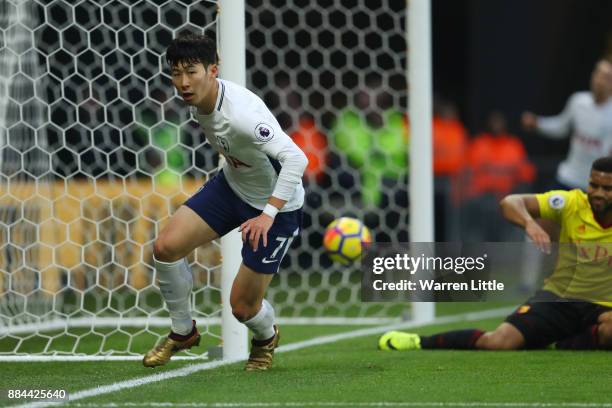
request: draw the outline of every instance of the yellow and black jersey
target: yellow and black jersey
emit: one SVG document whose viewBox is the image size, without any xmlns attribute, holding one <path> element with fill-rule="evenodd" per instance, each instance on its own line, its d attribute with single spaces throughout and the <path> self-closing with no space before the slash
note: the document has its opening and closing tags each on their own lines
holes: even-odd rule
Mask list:
<svg viewBox="0 0 612 408">
<path fill-rule="evenodd" d="M 541 218 L 552 220 L 560 224 L 561 228 L 559 242 L 559 257 L 553 273 L 545 282 L 544 288 L 564 298 L 583 300 L 612 307 L 612 225 L 606 226 L 600 224 L 596 219 L 591 209 L 587 196 L 583 191 L 577 189 L 569 191 L 556 190 L 541 194 L 536 194 Z"/>
</svg>

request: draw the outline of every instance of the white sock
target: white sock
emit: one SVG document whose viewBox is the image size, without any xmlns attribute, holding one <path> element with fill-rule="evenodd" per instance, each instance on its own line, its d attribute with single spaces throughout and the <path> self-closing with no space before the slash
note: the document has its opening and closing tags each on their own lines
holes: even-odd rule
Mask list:
<svg viewBox="0 0 612 408">
<path fill-rule="evenodd" d="M 178 261 L 170 263 L 162 262 L 154 259 L 160 290 L 168 308 L 172 324 L 172 331 L 180 335 L 186 335 L 191 332 L 193 325 L 192 323 L 190 297 L 193 284 L 193 279 L 192 274 L 186 259 L 185 258 Z"/>
<path fill-rule="evenodd" d="M 243 323 L 253 332 L 253 336 L 255 340 L 266 340 L 272 338 L 275 333 L 273 328 L 275 317 L 274 309 L 268 301 L 264 299 L 260 311 L 253 317 Z"/>
</svg>

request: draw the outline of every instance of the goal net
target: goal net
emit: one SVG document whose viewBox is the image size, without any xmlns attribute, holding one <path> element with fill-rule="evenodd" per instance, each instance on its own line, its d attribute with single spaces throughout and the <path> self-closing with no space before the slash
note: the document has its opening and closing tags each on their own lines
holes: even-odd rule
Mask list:
<svg viewBox="0 0 612 408">
<path fill-rule="evenodd" d="M 215 32 L 219 9 L 215 1 L 126 1 L 0 0 L 0 355 L 79 355 L 136 358 L 166 333 L 170 322 L 156 283 L 151 251 L 153 240 L 171 214 L 216 171 L 218 160 L 186 107 L 174 91 L 164 57 L 166 44 L 181 31 Z M 280 319 L 300 323 L 372 323 L 397 318 L 407 311 L 405 305 L 361 302 L 359 269 L 333 264 L 322 251 L 322 236 L 326 225 L 340 215 L 363 219 L 377 241 L 406 242 L 408 229 L 407 168 L 405 2 L 353 1 L 253 1 L 246 3 L 247 87 L 262 97 L 287 132 L 308 154 L 311 163 L 305 177 L 306 192 L 304 231 L 288 253 L 267 294 Z M 220 286 L 221 256 L 218 242 L 199 249 L 188 259 L 194 275 L 193 311 L 203 334 L 204 346 L 187 354 L 196 357 L 220 342 L 221 305 Z"/>
</svg>

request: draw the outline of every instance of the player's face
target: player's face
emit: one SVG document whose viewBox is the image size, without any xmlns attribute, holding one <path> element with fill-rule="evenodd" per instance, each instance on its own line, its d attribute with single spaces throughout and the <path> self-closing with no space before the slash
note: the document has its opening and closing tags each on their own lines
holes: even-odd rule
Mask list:
<svg viewBox="0 0 612 408">
<path fill-rule="evenodd" d="M 597 65 L 592 75 L 591 80 L 591 88 L 592 92 L 598 95 L 607 96 L 612 96 L 612 64 L 606 61 L 600 61 Z"/>
<path fill-rule="evenodd" d="M 595 214 L 602 215 L 608 211 L 612 211 L 612 173 L 601 172 L 593 170 L 591 174 L 589 186 L 587 191 L 588 195 L 588 199 L 592 209 Z"/>
<path fill-rule="evenodd" d="M 180 63 L 173 66 L 171 71 L 173 84 L 186 103 L 203 108 L 214 107 L 216 92 L 216 79 L 218 71 L 217 65 L 211 63 L 206 69 L 202 63 L 188 63 L 180 64 Z"/>
</svg>

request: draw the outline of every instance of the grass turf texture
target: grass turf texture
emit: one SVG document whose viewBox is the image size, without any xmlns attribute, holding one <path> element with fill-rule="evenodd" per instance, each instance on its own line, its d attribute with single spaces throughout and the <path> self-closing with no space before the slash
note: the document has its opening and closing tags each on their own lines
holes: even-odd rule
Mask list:
<svg viewBox="0 0 612 408">
<path fill-rule="evenodd" d="M 234 364 L 182 377 L 77 401 L 83 403 L 131 402 L 135 403 L 158 402 L 190 403 L 199 402 L 303 403 L 312 402 L 513 402 L 518 403 L 541 402 L 545 403 L 568 402 L 611 403 L 612 399 L 609 392 L 612 382 L 612 352 L 571 352 L 549 351 L 488 352 L 444 351 L 382 352 L 375 349 L 377 336 L 370 336 L 279 354 L 275 360 L 275 367 L 266 373 L 244 373 L 241 364 Z M 192 362 L 177 362 L 154 370 L 142 368 L 139 362 L 28 363 L 0 363 L 3 372 L 11 374 L 1 377 L 0 388 L 64 388 L 72 392 L 183 367 Z M 356 327 L 321 327 L 283 326 L 283 345 L 322 335 L 352 330 Z M 501 319 L 490 319 L 477 322 L 430 326 L 418 331 L 427 335 L 442 330 L 470 327 L 494 328 Z"/>
</svg>

